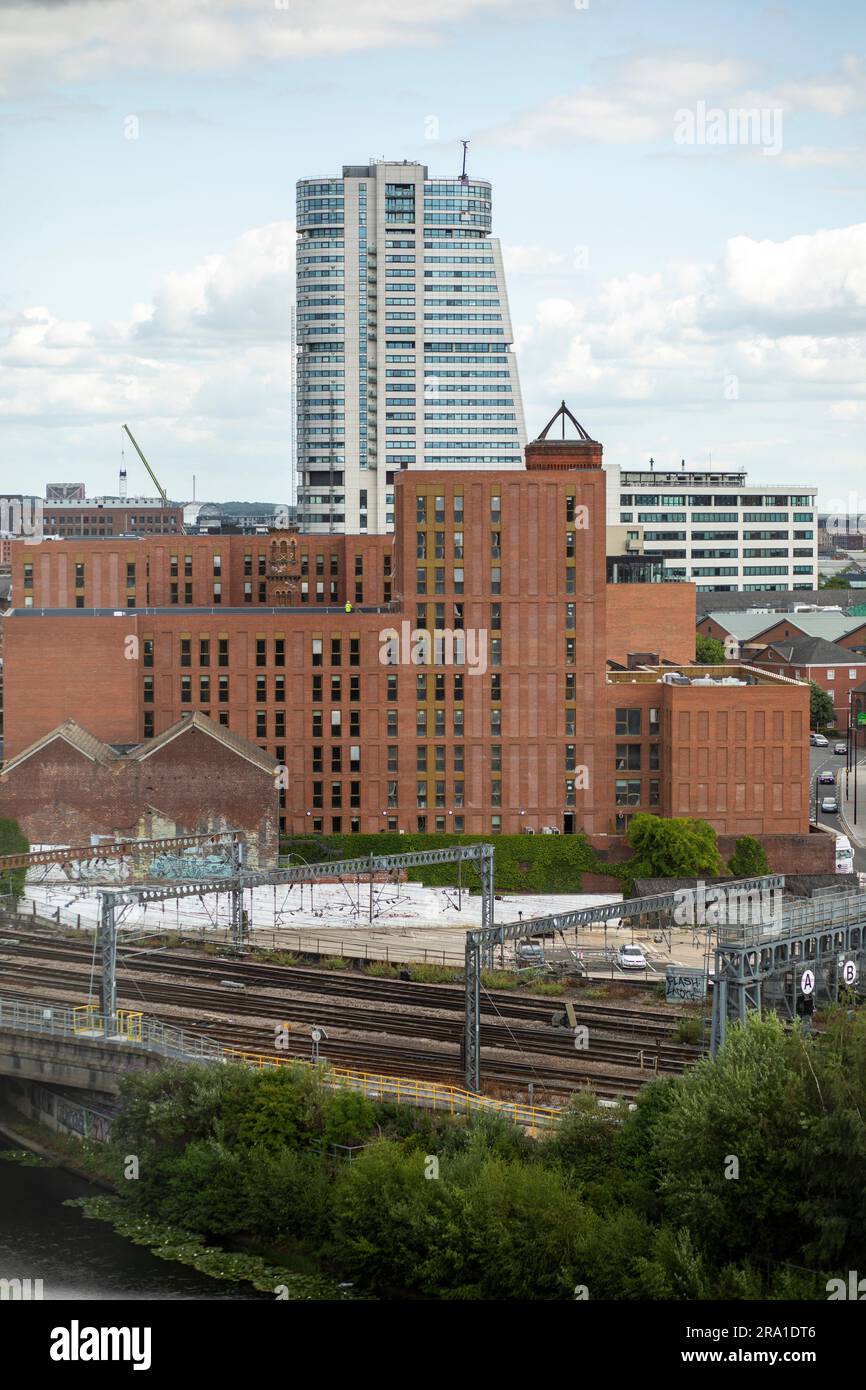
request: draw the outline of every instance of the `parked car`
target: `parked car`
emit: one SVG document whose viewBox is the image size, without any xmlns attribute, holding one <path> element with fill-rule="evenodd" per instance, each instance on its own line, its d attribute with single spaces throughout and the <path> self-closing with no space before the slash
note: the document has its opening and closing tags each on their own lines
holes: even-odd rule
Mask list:
<svg viewBox="0 0 866 1390">
<path fill-rule="evenodd" d="M 826 796 L 821 799 L 821 812 L 828 814 L 837 814 L 839 809 L 836 797 Z"/>
<path fill-rule="evenodd" d="M 616 964 L 623 969 L 646 969 L 648 965 L 646 958 L 638 946 L 631 945 L 622 945 L 616 953 Z"/>
<path fill-rule="evenodd" d="M 813 746 L 820 747 L 829 747 L 829 741 L 823 734 L 815 734 L 810 736 L 810 742 Z"/>
<path fill-rule="evenodd" d="M 818 782 L 821 785 L 835 785 L 836 779 L 834 772 L 829 770 L 819 773 Z"/>
<path fill-rule="evenodd" d="M 834 755 L 847 756 L 847 745 L 843 742 L 837 742 L 834 746 Z"/>
</svg>

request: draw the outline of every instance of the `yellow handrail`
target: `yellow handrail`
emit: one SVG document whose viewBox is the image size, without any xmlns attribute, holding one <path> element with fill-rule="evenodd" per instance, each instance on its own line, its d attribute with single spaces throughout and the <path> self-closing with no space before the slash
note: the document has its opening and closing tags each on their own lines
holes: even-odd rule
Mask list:
<svg viewBox="0 0 866 1390">
<path fill-rule="evenodd" d="M 561 1110 L 520 1104 L 482 1096 L 452 1085 L 333 1066 L 324 1067 L 306 1059 L 294 1057 L 280 1057 L 225 1047 L 224 1055 L 258 1068 L 287 1065 L 319 1068 L 323 1084 L 332 1088 L 346 1085 L 367 1095 L 372 1092 L 379 1099 L 386 1090 L 398 1101 L 430 1104 L 433 1109 L 447 1108 L 453 1113 L 491 1112 L 506 1115 L 519 1125 L 535 1130 L 556 1123 L 562 1115 Z"/>
</svg>

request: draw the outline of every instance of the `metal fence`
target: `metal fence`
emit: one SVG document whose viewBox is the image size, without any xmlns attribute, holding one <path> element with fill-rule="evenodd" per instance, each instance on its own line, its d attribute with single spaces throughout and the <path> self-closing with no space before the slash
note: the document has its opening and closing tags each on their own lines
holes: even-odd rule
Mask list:
<svg viewBox="0 0 866 1390">
<path fill-rule="evenodd" d="M 128 1044 L 178 1060 L 218 1063 L 236 1062 L 260 1069 L 287 1065 L 316 1069 L 322 1084 L 329 1089 L 349 1088 L 372 1099 L 390 1101 L 433 1110 L 444 1110 L 453 1115 L 487 1113 L 502 1115 L 533 1134 L 554 1125 L 562 1111 L 489 1098 L 453 1086 L 350 1069 L 293 1057 L 281 1057 L 235 1049 L 164 1024 L 135 1011 L 120 1010 L 107 1037 L 105 1031 L 106 1019 L 92 1003 L 73 1007 L 37 1004 L 0 998 L 0 1027 L 65 1037 L 73 1040 Z"/>
</svg>

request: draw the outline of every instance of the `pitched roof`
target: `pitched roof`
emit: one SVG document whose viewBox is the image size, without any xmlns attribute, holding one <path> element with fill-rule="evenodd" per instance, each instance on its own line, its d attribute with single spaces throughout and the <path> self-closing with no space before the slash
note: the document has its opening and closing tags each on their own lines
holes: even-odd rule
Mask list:
<svg viewBox="0 0 866 1390">
<path fill-rule="evenodd" d="M 142 761 L 180 736 L 192 729 L 202 732 L 233 752 L 271 774 L 278 764 L 275 759 L 250 741 L 198 711 L 191 714 L 183 717 L 162 733 L 138 746 L 127 754 L 129 759 Z"/>
<path fill-rule="evenodd" d="M 31 744 L 5 763 L 3 770 L 4 774 L 40 751 L 59 738 L 91 761 L 104 764 L 118 760 L 116 751 L 80 726 L 76 721 L 70 718 Z"/>
<path fill-rule="evenodd" d="M 834 666 L 858 664 L 858 655 L 849 649 L 829 641 L 822 637 L 806 637 L 802 638 L 777 640 L 770 644 L 766 650 L 778 653 L 785 662 L 797 665 L 825 665 Z"/>
<path fill-rule="evenodd" d="M 866 623 L 866 617 L 841 613 L 776 611 L 756 613 L 717 610 L 703 615 L 704 618 L 710 618 L 739 641 L 751 641 L 778 624 L 787 623 L 809 637 L 821 637 L 832 642 Z"/>
</svg>

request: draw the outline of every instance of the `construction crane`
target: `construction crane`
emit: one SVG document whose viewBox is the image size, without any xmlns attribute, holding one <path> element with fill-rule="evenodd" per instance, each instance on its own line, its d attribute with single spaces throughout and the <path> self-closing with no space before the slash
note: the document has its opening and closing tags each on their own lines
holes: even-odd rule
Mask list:
<svg viewBox="0 0 866 1390">
<path fill-rule="evenodd" d="M 156 487 L 160 496 L 165 504 L 169 505 L 169 500 L 167 495 L 135 439 L 127 424 L 124 423 L 122 427 L 127 435 Z"/>
</svg>

